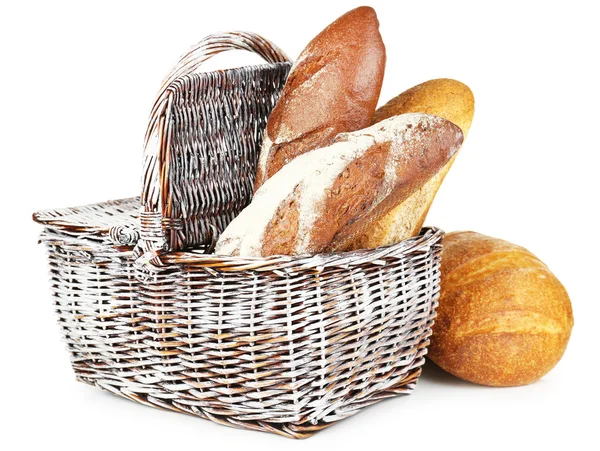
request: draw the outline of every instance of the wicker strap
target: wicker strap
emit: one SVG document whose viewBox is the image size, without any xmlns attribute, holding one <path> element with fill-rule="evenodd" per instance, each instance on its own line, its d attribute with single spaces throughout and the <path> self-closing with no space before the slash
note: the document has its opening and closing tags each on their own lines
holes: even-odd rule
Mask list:
<svg viewBox="0 0 600 451">
<path fill-rule="evenodd" d="M 140 264 L 150 263 L 158 266 L 162 265 L 158 256 L 166 247 L 166 241 L 162 231 L 163 221 L 162 202 L 168 175 L 168 169 L 165 162 L 170 140 L 169 131 L 167 127 L 172 101 L 172 92 L 169 88 L 175 80 L 182 76 L 194 73 L 202 63 L 218 53 L 234 49 L 245 50 L 258 54 L 269 63 L 288 62 L 289 59 L 282 50 L 269 41 L 253 33 L 247 32 L 229 32 L 209 35 L 184 54 L 163 81 L 150 115 L 144 143 L 141 203 L 141 233 L 135 252 Z"/>
</svg>

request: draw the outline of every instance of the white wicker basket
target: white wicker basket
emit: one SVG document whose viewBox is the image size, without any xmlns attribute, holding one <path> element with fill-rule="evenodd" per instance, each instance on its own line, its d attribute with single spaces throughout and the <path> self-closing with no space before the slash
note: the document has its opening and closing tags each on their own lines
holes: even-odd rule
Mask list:
<svg viewBox="0 0 600 451">
<path fill-rule="evenodd" d="M 147 135 L 141 197 L 66 209 L 35 212 L 34 219 L 45 226 L 41 239 L 49 253 L 51 289 L 60 325 L 78 379 L 144 404 L 200 416 L 223 424 L 303 438 L 378 401 L 413 389 L 423 364 L 439 292 L 440 230 L 425 228 L 419 236 L 391 246 L 354 252 L 300 257 L 280 256 L 264 258 L 223 257 L 205 253 L 229 221 L 250 201 L 257 157 L 267 117 L 278 97 L 290 67 L 284 54 L 269 42 L 253 34 L 237 32 L 210 36 L 186 54 L 165 80 L 152 113 Z M 197 74 L 191 73 L 209 56 L 234 47 L 255 51 L 267 59 L 267 65 Z"/>
</svg>

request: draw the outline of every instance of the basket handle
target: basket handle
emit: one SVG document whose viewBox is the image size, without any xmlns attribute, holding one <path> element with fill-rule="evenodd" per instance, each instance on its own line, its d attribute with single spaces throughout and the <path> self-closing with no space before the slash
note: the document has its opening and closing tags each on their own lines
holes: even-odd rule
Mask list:
<svg viewBox="0 0 600 451">
<path fill-rule="evenodd" d="M 168 100 L 168 87 L 173 81 L 182 76 L 194 73 L 205 61 L 222 52 L 232 50 L 245 50 L 257 54 L 270 63 L 291 61 L 286 54 L 274 44 L 266 39 L 252 32 L 237 31 L 213 34 L 206 37 L 186 52 L 171 70 L 163 81 L 151 112 L 148 126 L 145 137 L 145 146 L 157 128 L 160 114 L 166 108 Z"/>
<path fill-rule="evenodd" d="M 164 79 L 152 108 L 144 140 L 144 148 L 140 221 L 140 237 L 134 252 L 140 264 L 149 263 L 160 265 L 159 253 L 167 247 L 162 227 L 163 223 L 162 210 L 162 197 L 167 182 L 168 172 L 165 164 L 167 155 L 170 131 L 165 127 L 169 122 L 169 116 L 172 94 L 169 88 L 172 82 L 182 76 L 194 73 L 205 61 L 222 52 L 230 50 L 246 50 L 257 54 L 270 63 L 291 61 L 287 55 L 270 41 L 254 33 L 238 31 L 208 35 L 182 56 Z"/>
</svg>

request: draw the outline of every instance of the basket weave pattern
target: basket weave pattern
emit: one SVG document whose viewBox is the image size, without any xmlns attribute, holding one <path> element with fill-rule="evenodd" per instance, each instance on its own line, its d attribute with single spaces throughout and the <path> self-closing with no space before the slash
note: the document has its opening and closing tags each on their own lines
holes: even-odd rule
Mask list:
<svg viewBox="0 0 600 451">
<path fill-rule="evenodd" d="M 290 66 L 287 62 L 272 65 L 186 75 L 174 81 L 170 87 L 172 105 L 168 129 L 171 139 L 166 164 L 170 174 L 165 192 L 166 204 L 163 212 L 164 224 L 168 224 L 168 241 L 171 248 L 195 248 L 211 240 L 211 225 L 219 235 L 249 202 L 252 196 L 258 153 L 255 148 L 261 141 L 267 118 L 278 96 L 273 95 L 282 89 Z"/>
<path fill-rule="evenodd" d="M 266 258 L 226 257 L 206 254 L 217 235 L 250 199 L 257 155 L 268 115 L 290 70 L 281 53 L 263 39 L 246 32 L 208 38 L 196 48 L 202 52 L 187 54 L 166 81 L 153 110 L 147 136 L 142 197 L 36 213 L 33 218 L 46 226 L 41 238 L 48 252 L 52 293 L 61 329 L 77 378 L 143 404 L 196 415 L 223 424 L 303 438 L 382 399 L 413 390 L 422 367 L 438 298 L 442 231 L 426 227 L 418 237 L 379 249 L 301 257 L 277 256 Z M 250 48 L 273 57 L 269 65 L 196 75 L 185 72 L 208 54 L 228 48 Z"/>
<path fill-rule="evenodd" d="M 208 36 L 184 55 L 165 78 L 153 107 L 146 133 L 142 179 L 141 241 L 137 249 L 138 254 L 166 249 L 179 250 L 197 247 L 216 237 L 231 220 L 250 202 L 259 150 L 268 116 L 278 99 L 291 65 L 287 56 L 272 43 L 253 33 L 236 32 Z M 203 73 L 194 73 L 207 59 L 219 53 L 233 49 L 243 49 L 257 54 L 271 64 Z M 159 265 L 161 260 L 153 258 L 151 263 Z"/>
</svg>

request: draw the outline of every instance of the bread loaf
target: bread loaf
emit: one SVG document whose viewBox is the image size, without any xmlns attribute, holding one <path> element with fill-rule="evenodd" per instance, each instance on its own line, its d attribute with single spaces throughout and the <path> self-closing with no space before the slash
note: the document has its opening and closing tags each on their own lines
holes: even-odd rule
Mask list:
<svg viewBox="0 0 600 451">
<path fill-rule="evenodd" d="M 561 283 L 539 259 L 522 247 L 472 232 L 449 233 L 444 237 L 441 269 L 441 294 L 428 355 L 441 368 L 461 378 L 483 385 L 504 386 L 524 385 L 536 381 L 553 368 L 564 354 L 573 326 L 573 313 L 568 295 Z"/>
<path fill-rule="evenodd" d="M 421 112 L 442 117 L 458 125 L 466 136 L 470 128 L 474 113 L 474 97 L 469 87 L 458 81 L 450 79 L 434 79 L 416 86 L 404 92 L 390 101 L 375 112 L 374 121 L 377 122 L 399 114 L 411 112 Z M 456 157 L 458 152 L 444 167 L 412 195 L 397 206 L 385 216 L 371 226 L 352 243 L 352 249 L 370 248 L 398 242 L 418 234 L 423 224 L 438 190 Z"/>
<path fill-rule="evenodd" d="M 378 30 L 379 23 L 375 11 L 369 7 L 360 7 L 346 13 L 326 28 L 309 43 L 294 64 L 280 97 L 268 120 L 259 159 L 255 184 L 255 192 L 269 178 L 295 157 L 310 150 L 331 144 L 335 136 L 341 132 L 354 131 L 371 125 L 382 83 L 385 63 L 385 48 Z"/>
<path fill-rule="evenodd" d="M 441 118 L 423 114 L 407 114 L 394 117 L 363 130 L 339 135 L 331 146 L 311 151 L 296 158 L 285 166 L 259 189 L 249 206 L 225 229 L 216 246 L 216 253 L 222 255 L 256 256 L 309 254 L 347 249 L 354 237 L 421 186 L 449 160 L 462 142 L 462 133 L 457 126 Z"/>
</svg>

